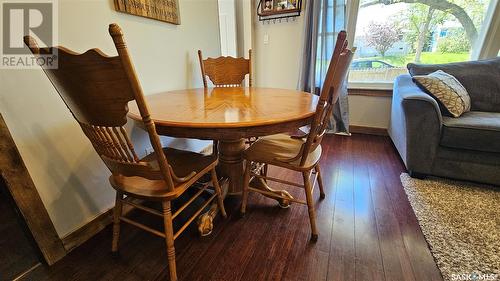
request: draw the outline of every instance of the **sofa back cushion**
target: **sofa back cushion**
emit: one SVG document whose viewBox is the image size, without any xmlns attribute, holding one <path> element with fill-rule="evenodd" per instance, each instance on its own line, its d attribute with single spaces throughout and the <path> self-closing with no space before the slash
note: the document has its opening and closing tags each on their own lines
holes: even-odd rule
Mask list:
<svg viewBox="0 0 500 281">
<path fill-rule="evenodd" d="M 441 70 L 454 76 L 460 81 L 470 95 L 471 101 L 471 110 L 476 111 L 500 112 L 500 57 L 495 59 L 476 61 L 442 64 L 427 65 L 410 63 L 407 67 L 411 76 L 420 75 L 426 75 L 436 71 Z"/>
</svg>

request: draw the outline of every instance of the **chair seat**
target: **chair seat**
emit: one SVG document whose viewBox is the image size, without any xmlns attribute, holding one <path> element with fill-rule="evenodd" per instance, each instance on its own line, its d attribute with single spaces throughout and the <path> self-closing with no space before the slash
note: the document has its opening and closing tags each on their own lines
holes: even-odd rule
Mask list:
<svg viewBox="0 0 500 281">
<path fill-rule="evenodd" d="M 127 194 L 143 198 L 152 199 L 157 198 L 162 200 L 169 199 L 173 199 L 179 196 L 190 186 L 192 181 L 185 182 L 177 185 L 173 191 L 168 191 L 166 182 L 163 180 L 153 180 L 136 176 L 129 177 L 120 175 L 116 176 L 111 175 L 109 179 L 112 186 L 117 189 Z M 217 157 L 213 155 L 208 155 L 187 151 L 170 148 L 164 148 L 163 151 L 167 158 L 175 173 L 179 177 L 186 177 L 194 171 L 198 174 L 193 178 L 196 180 L 202 176 L 217 164 Z M 159 167 L 155 153 L 151 153 L 140 160 L 148 163 L 153 167 Z"/>
<path fill-rule="evenodd" d="M 464 113 L 460 118 L 443 117 L 443 126 L 441 144 L 443 146 L 460 149 L 464 149 L 488 152 L 500 153 L 500 113 L 490 112 L 485 112 L 471 111 Z"/>
<path fill-rule="evenodd" d="M 305 139 L 292 138 L 288 135 L 284 134 L 278 134 L 260 138 L 249 147 L 244 153 L 244 157 L 245 159 L 261 163 L 265 163 L 295 170 L 300 170 L 309 169 L 317 164 L 320 159 L 322 151 L 320 145 L 313 151 L 309 153 L 307 160 L 304 166 L 300 166 L 300 157 L 298 160 L 291 162 L 284 162 L 283 159 L 290 159 L 296 157 L 305 141 Z"/>
</svg>

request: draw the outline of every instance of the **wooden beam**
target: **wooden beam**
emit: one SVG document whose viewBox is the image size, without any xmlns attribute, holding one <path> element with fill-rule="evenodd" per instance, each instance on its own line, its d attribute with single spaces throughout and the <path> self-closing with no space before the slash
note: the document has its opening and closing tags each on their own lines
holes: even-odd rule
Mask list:
<svg viewBox="0 0 500 281">
<path fill-rule="evenodd" d="M 3 178 L 8 190 L 12 196 L 47 263 L 52 265 L 66 255 L 66 251 L 61 240 L 58 235 L 45 207 L 40 197 L 29 173 L 25 165 L 3 118 L 0 113 L 0 176 Z"/>
</svg>

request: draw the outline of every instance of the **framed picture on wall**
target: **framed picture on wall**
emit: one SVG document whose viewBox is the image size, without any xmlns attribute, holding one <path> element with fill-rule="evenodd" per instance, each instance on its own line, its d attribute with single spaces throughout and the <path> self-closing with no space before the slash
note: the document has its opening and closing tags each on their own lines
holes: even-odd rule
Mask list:
<svg viewBox="0 0 500 281">
<path fill-rule="evenodd" d="M 264 3 L 262 10 L 265 12 L 273 11 L 274 7 L 274 1 L 272 0 L 265 0 Z"/>
<path fill-rule="evenodd" d="M 280 23 L 283 18 L 288 22 L 288 18 L 292 18 L 300 16 L 301 12 L 302 0 L 259 0 L 258 6 L 256 11 L 259 17 L 259 21 L 264 21 L 271 20 L 276 21 L 278 18 Z"/>
<path fill-rule="evenodd" d="M 143 17 L 149 18 L 166 22 L 174 24 L 179 25 L 180 23 L 179 0 L 114 0 L 115 10 L 121 12 Z"/>
<path fill-rule="evenodd" d="M 288 2 L 290 1 L 284 0 L 279 0 L 278 4 L 277 2 L 276 10 L 279 11 L 288 9 Z"/>
</svg>

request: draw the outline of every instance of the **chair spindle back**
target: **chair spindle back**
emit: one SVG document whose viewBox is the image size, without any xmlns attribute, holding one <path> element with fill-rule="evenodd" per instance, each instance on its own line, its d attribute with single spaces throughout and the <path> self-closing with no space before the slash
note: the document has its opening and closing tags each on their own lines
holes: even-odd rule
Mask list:
<svg viewBox="0 0 500 281">
<path fill-rule="evenodd" d="M 138 79 L 125 43 L 122 30 L 117 24 L 110 24 L 109 31 L 119 55 L 114 57 L 107 56 L 98 49 L 91 49 L 82 54 L 76 53 L 63 47 L 56 47 L 40 48 L 35 39 L 29 36 L 24 37 L 25 42 L 35 56 L 50 54 L 54 48 L 58 48 L 58 69 L 52 69 L 41 66 L 49 79 L 95 149 L 114 176 L 138 176 L 154 180 L 165 180 L 169 190 L 173 190 L 175 176 L 163 152 L 161 143 L 152 120 Z M 128 105 L 129 101 L 136 101 L 153 148 L 157 156 L 158 165 L 140 161 L 124 126 L 127 122 Z"/>
</svg>

